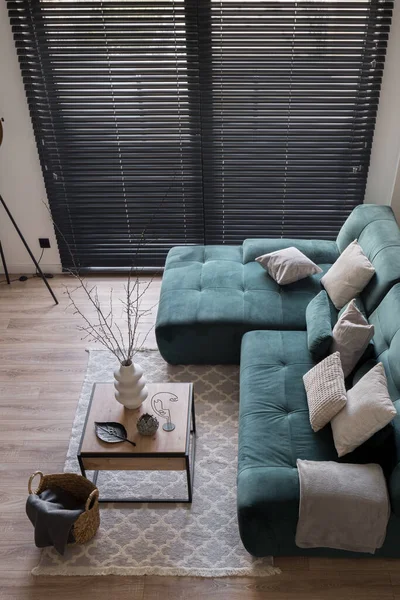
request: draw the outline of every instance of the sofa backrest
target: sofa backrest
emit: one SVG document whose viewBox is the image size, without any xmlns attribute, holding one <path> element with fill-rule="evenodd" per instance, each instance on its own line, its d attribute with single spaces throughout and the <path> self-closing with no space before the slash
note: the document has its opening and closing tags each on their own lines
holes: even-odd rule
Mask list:
<svg viewBox="0 0 400 600">
<path fill-rule="evenodd" d="M 376 359 L 383 363 L 387 377 L 389 391 L 393 401 L 400 400 L 400 284 L 396 284 L 388 293 L 379 305 L 376 310 L 371 313 L 368 320 L 373 324 L 375 329 L 374 338 L 374 343 Z"/>
<path fill-rule="evenodd" d="M 387 378 L 389 392 L 397 411 L 397 415 L 391 423 L 392 432 L 390 436 L 380 449 L 380 458 L 376 457 L 376 462 L 380 462 L 387 476 L 392 511 L 400 518 L 400 284 L 396 284 L 388 293 L 374 312 L 369 316 L 369 320 L 375 327 L 374 339 L 376 358 L 383 363 Z"/>
<path fill-rule="evenodd" d="M 340 231 L 337 238 L 337 246 L 341 253 L 351 242 L 357 239 L 364 252 L 375 268 L 376 273 L 361 295 L 368 316 L 374 311 L 393 285 L 400 281 L 400 231 L 391 208 L 383 205 L 364 204 L 355 208 L 346 221 Z"/>
<path fill-rule="evenodd" d="M 317 240 L 301 239 L 279 238 L 252 238 L 244 240 L 243 245 L 243 265 L 255 260 L 258 256 L 279 250 L 291 247 L 295 247 L 303 253 L 311 260 L 317 264 L 332 264 L 337 260 L 339 253 L 336 243 L 331 240 Z"/>
</svg>

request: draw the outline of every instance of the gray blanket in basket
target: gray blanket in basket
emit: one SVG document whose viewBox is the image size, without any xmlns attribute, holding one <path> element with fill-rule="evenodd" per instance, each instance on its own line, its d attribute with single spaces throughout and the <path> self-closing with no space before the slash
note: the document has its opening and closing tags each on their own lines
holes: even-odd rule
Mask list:
<svg viewBox="0 0 400 600">
<path fill-rule="evenodd" d="M 60 488 L 54 488 L 43 491 L 40 495 L 30 494 L 27 500 L 26 507 L 26 512 L 35 529 L 35 543 L 37 547 L 42 548 L 48 546 L 54 546 L 59 553 L 63 555 L 67 544 L 75 541 L 73 535 L 72 527 L 77 519 L 85 510 L 85 505 L 80 502 L 73 496 Z"/>
<path fill-rule="evenodd" d="M 381 467 L 376 464 L 361 465 L 330 462 L 318 462 L 303 460 L 297 460 L 300 483 L 300 503 L 296 539 L 297 546 L 304 548 L 324 547 L 359 552 L 374 553 L 376 549 L 381 547 L 385 539 L 386 529 L 390 514 L 390 505 L 385 478 Z"/>
</svg>

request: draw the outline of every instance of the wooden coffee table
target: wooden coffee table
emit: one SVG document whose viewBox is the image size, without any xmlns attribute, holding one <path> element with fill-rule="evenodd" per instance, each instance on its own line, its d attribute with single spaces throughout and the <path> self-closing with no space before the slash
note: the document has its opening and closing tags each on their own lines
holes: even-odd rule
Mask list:
<svg viewBox="0 0 400 600">
<path fill-rule="evenodd" d="M 102 497 L 100 492 L 100 502 L 192 502 L 196 435 L 193 387 L 192 383 L 164 383 L 147 385 L 149 392 L 148 397 L 138 410 L 128 410 L 118 403 L 114 396 L 115 389 L 113 383 L 96 383 L 93 387 L 92 394 L 77 456 L 82 474 L 86 478 L 86 471 L 94 471 L 93 483 L 96 483 L 99 470 L 112 471 L 145 470 L 160 471 L 169 470 L 186 471 L 188 496 L 182 499 L 140 498 L 127 499 Z M 155 414 L 150 402 L 154 398 L 162 402 L 162 406 L 170 412 L 170 419 L 176 427 L 171 431 L 165 431 L 163 427 L 167 420 L 157 415 L 160 425 L 154 436 L 144 436 L 138 433 L 136 423 L 139 417 L 146 412 Z M 111 444 L 102 441 L 97 438 L 94 425 L 95 421 L 102 422 L 114 421 L 123 424 L 127 432 L 128 439 L 136 443 L 136 448 L 127 442 Z"/>
</svg>

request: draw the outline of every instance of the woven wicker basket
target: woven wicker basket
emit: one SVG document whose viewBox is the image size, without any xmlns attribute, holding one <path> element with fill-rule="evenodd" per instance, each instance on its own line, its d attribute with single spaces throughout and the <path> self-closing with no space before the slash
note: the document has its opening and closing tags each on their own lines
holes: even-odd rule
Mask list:
<svg viewBox="0 0 400 600">
<path fill-rule="evenodd" d="M 80 475 L 72 473 L 55 474 L 43 475 L 42 472 L 38 471 L 31 475 L 28 485 L 29 494 L 39 494 L 45 490 L 54 487 L 58 487 L 73 495 L 80 501 L 85 503 L 85 510 L 74 523 L 73 531 L 75 542 L 79 544 L 84 544 L 94 537 L 100 525 L 100 515 L 98 498 L 99 492 L 96 486 L 86 478 Z M 40 477 L 40 482 L 38 488 L 33 492 L 32 485 L 33 480 L 38 474 Z"/>
</svg>

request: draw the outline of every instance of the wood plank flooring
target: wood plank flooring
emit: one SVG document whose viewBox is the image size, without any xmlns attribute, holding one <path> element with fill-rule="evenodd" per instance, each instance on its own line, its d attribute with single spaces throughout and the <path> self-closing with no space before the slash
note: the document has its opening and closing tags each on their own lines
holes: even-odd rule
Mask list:
<svg viewBox="0 0 400 600">
<path fill-rule="evenodd" d="M 365 559 L 357 560 L 290 558 L 277 559 L 275 564 L 283 570 L 282 575 L 268 578 L 230 578 L 212 579 L 164 577 L 32 577 L 29 570 L 38 563 L 39 551 L 34 546 L 32 528 L 25 515 L 28 475 L 39 468 L 46 472 L 61 471 L 64 462 L 73 419 L 87 362 L 87 345 L 76 328 L 79 319 L 68 307 L 68 300 L 63 292 L 65 283 L 72 283 L 67 276 L 58 276 L 51 283 L 61 303 L 55 307 L 41 280 L 35 278 L 23 283 L 17 281 L 10 286 L 0 283 L 0 566 L 0 600 L 75 600 L 79 599 L 114 600 L 286 600 L 342 599 L 347 600 L 400 600 L 400 561 Z M 117 299 L 123 292 L 124 278 L 119 276 L 97 276 L 90 278 L 98 287 L 100 297 L 106 299 L 111 285 Z M 160 278 L 152 282 L 144 300 L 148 308 L 158 301 Z M 156 306 L 141 329 L 143 335 L 154 322 Z M 155 346 L 154 330 L 146 341 L 146 346 Z M 81 306 L 86 306 L 84 294 L 76 292 Z M 121 310 L 118 321 L 123 324 Z"/>
</svg>

